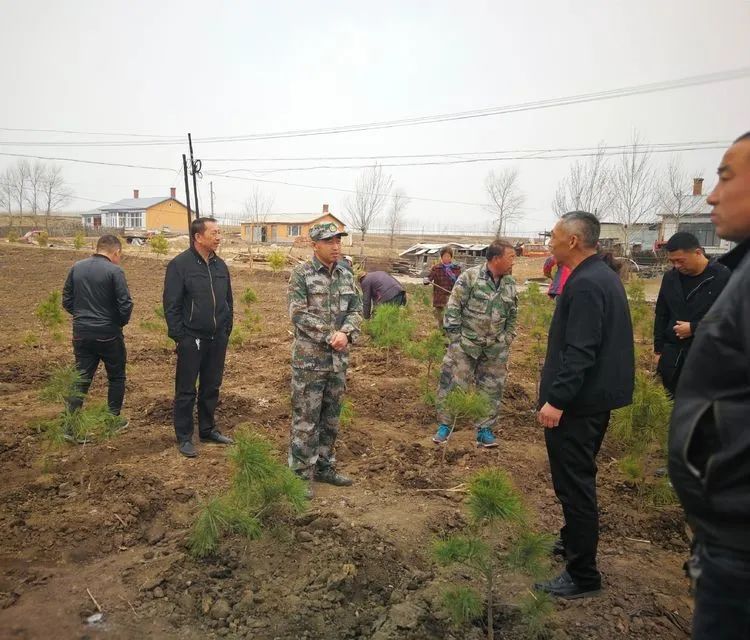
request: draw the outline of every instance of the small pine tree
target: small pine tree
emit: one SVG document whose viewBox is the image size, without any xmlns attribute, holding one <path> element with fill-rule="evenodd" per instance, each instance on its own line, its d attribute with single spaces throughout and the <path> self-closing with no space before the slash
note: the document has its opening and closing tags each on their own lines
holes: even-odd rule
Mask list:
<svg viewBox="0 0 750 640">
<path fill-rule="evenodd" d="M 382 304 L 376 306 L 371 318 L 365 325 L 365 330 L 371 337 L 375 346 L 386 351 L 386 365 L 389 365 L 391 350 L 396 349 L 405 349 L 411 340 L 415 327 L 415 322 L 410 318 L 408 308 L 391 304 Z"/>
<path fill-rule="evenodd" d="M 436 330 L 432 332 L 424 339 L 416 342 L 407 343 L 406 351 L 409 356 L 427 364 L 427 377 L 429 381 L 433 366 L 442 360 L 445 354 L 446 348 L 446 340 L 442 332 Z"/>
<path fill-rule="evenodd" d="M 73 245 L 76 250 L 81 250 L 85 246 L 86 240 L 83 231 L 80 231 L 75 234 L 73 241 Z"/>
<path fill-rule="evenodd" d="M 38 234 L 37 239 L 38 245 L 41 247 L 47 247 L 49 244 L 49 235 L 47 231 L 42 231 L 42 232 Z"/>
<path fill-rule="evenodd" d="M 19 238 L 19 236 L 18 232 L 13 229 L 9 229 L 7 236 L 7 239 L 8 243 L 14 243 L 18 242 Z"/>
<path fill-rule="evenodd" d="M 205 557 L 215 552 L 222 536 L 228 533 L 235 533 L 250 539 L 256 539 L 261 535 L 265 524 L 277 522 L 279 514 L 284 510 L 301 513 L 307 506 L 306 489 L 305 483 L 286 466 L 273 458 L 273 444 L 244 427 L 236 434 L 235 445 L 228 450 L 232 471 L 232 482 L 229 491 L 206 502 L 193 526 L 189 540 L 190 552 L 197 557 Z"/>
<path fill-rule="evenodd" d="M 486 469 L 477 474 L 469 481 L 467 503 L 471 524 L 465 533 L 438 540 L 433 546 L 433 556 L 440 565 L 460 564 L 467 569 L 474 578 L 483 584 L 488 640 L 494 639 L 494 587 L 501 568 L 508 567 L 525 571 L 538 575 L 549 555 L 551 541 L 543 536 L 535 536 L 530 533 L 524 508 L 520 498 L 504 471 L 497 469 Z M 453 589 L 446 594 L 448 609 L 455 624 L 464 624 L 481 614 L 482 601 L 477 592 L 467 586 Z M 511 543 L 511 553 L 503 551 L 502 538 L 510 539 Z"/>
<path fill-rule="evenodd" d="M 613 412 L 611 430 L 613 437 L 636 452 L 643 452 L 653 443 L 658 444 L 661 449 L 665 450 L 672 404 L 664 388 L 657 379 L 646 373 L 639 371 L 636 375 L 633 402 L 628 406 Z"/>
<path fill-rule="evenodd" d="M 241 327 L 235 326 L 233 328 L 229 338 L 229 345 L 233 348 L 238 349 L 242 347 L 246 340 L 246 337 Z"/>
<path fill-rule="evenodd" d="M 450 437 L 458 424 L 462 422 L 477 423 L 490 414 L 491 408 L 490 400 L 485 393 L 454 387 L 445 397 L 440 405 L 441 411 L 447 415 L 451 423 L 447 441 L 443 444 L 442 459 L 444 463 Z"/>
<path fill-rule="evenodd" d="M 247 305 L 257 302 L 258 298 L 256 292 L 251 288 L 246 288 L 241 297 L 242 302 Z"/>
<path fill-rule="evenodd" d="M 271 269 L 274 274 L 279 273 L 283 269 L 286 264 L 286 257 L 284 253 L 277 249 L 270 252 L 268 256 L 268 263 Z"/>
<path fill-rule="evenodd" d="M 152 236 L 149 240 L 149 244 L 152 252 L 158 255 L 167 255 L 169 248 L 169 244 L 165 236 L 161 233 Z"/>
<path fill-rule="evenodd" d="M 354 420 L 356 415 L 354 408 L 351 401 L 347 398 L 342 401 L 340 411 L 339 418 L 339 422 L 342 427 L 347 428 L 352 426 Z"/>
<path fill-rule="evenodd" d="M 60 291 L 55 290 L 43 301 L 36 306 L 35 314 L 45 329 L 55 332 L 63 325 L 64 321 L 63 310 L 61 304 L 61 295 Z"/>
</svg>

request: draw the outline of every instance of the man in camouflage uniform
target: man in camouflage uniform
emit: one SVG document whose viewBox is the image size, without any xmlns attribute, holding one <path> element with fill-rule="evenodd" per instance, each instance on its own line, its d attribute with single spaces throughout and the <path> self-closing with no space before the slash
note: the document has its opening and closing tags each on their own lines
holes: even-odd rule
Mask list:
<svg viewBox="0 0 750 640">
<path fill-rule="evenodd" d="M 313 224 L 309 232 L 314 252 L 312 259 L 294 268 L 291 275 L 288 294 L 290 315 L 295 332 L 292 356 L 292 419 L 289 455 L 289 465 L 301 478 L 343 486 L 352 485 L 352 480 L 336 471 L 334 447 L 338 430 L 341 399 L 346 387 L 346 374 L 349 346 L 358 336 L 361 319 L 362 303 L 352 272 L 341 264 L 341 237 L 348 235 L 338 229 L 334 223 Z"/>
<path fill-rule="evenodd" d="M 466 389 L 472 382 L 477 390 L 486 394 L 491 402 L 491 414 L 476 423 L 476 445 L 488 448 L 497 446 L 493 430 L 498 420 L 506 375 L 510 345 L 515 335 L 517 316 L 517 295 L 515 281 L 511 275 L 515 252 L 513 246 L 503 240 L 496 240 L 488 247 L 486 263 L 467 270 L 458 277 L 445 310 L 444 327 L 451 341 L 443 361 L 437 397 L 439 408 L 451 389 L 457 386 Z M 451 433 L 450 418 L 439 409 L 438 416 L 439 427 L 432 441 L 438 444 L 446 443 Z"/>
</svg>

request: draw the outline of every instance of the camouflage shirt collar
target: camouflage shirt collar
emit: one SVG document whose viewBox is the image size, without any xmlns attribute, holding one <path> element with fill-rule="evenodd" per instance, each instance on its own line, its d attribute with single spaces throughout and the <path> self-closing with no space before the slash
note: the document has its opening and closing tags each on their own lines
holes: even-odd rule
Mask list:
<svg viewBox="0 0 750 640">
<path fill-rule="evenodd" d="M 324 271 L 327 273 L 332 275 L 336 270 L 341 270 L 342 268 L 337 261 L 335 264 L 334 262 L 333 269 L 326 267 L 313 253 L 312 262 L 313 267 L 316 272 Z"/>
</svg>

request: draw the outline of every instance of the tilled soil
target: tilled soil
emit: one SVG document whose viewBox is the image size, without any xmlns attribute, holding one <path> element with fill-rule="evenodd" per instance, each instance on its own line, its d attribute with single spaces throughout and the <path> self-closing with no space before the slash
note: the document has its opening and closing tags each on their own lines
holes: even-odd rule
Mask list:
<svg viewBox="0 0 750 640">
<path fill-rule="evenodd" d="M 451 627 L 441 604 L 441 590 L 460 575 L 437 568 L 428 554 L 432 539 L 465 526 L 461 491 L 451 491 L 484 465 L 502 466 L 510 473 L 542 530 L 556 531 L 562 518 L 551 487 L 542 432 L 534 421 L 535 374 L 528 366 L 530 341 L 522 332 L 513 349 L 498 449 L 478 451 L 468 430 L 456 431 L 445 454 L 431 443 L 434 413 L 422 403 L 420 381 L 427 367 L 397 354 L 386 355 L 365 344 L 355 347 L 351 361 L 348 394 L 355 411 L 354 425 L 342 429 L 338 449 L 341 467 L 357 480 L 353 487 L 342 489 L 319 485 L 308 513 L 276 524 L 260 541 L 227 538 L 214 558 L 196 561 L 186 553 L 185 540 L 201 502 L 227 486 L 229 470 L 223 448 L 199 445 L 200 457 L 190 461 L 177 455 L 171 423 L 174 357 L 169 341 L 154 327 L 166 262 L 156 258 L 127 256 L 123 264 L 136 305 L 133 318 L 125 332 L 129 358 L 125 412 L 131 421 L 128 431 L 104 443 L 50 450 L 32 427 L 34 421 L 54 415 L 59 409 L 39 402 L 38 392 L 52 367 L 72 362 L 68 326 L 61 342 L 44 333 L 34 316 L 34 307 L 54 289 L 61 289 L 68 267 L 83 253 L 0 244 L 0 474 L 0 529 L 4 543 L 0 551 L 0 636 L 11 638 L 378 638 L 483 638 L 482 624 L 466 630 Z M 687 553 L 687 539 L 679 507 L 646 508 L 616 469 L 617 450 L 606 441 L 600 456 L 601 562 L 606 588 L 601 598 L 557 604 L 550 636 L 557 639 L 688 638 L 692 603 L 681 567 Z M 257 292 L 261 327 L 242 347 L 230 348 L 217 418 L 223 431 L 230 433 L 245 423 L 272 440 L 284 458 L 289 426 L 289 353 L 291 338 L 286 314 L 284 277 L 234 264 L 231 268 L 236 298 L 249 285 Z M 510 574 L 499 585 L 496 638 L 524 638 L 524 627 L 516 603 L 529 586 L 526 578 Z M 433 326 L 429 308 L 414 305 L 422 333 Z M 92 400 L 103 400 L 106 390 L 101 371 L 91 389 Z M 101 607 L 101 622 L 86 622 Z"/>
</svg>

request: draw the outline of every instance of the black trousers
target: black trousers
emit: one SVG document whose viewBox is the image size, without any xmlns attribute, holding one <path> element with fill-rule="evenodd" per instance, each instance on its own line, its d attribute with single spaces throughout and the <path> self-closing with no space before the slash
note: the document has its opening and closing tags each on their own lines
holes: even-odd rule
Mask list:
<svg viewBox="0 0 750 640">
<path fill-rule="evenodd" d="M 194 338 L 186 335 L 177 345 L 177 362 L 175 382 L 174 423 L 177 441 L 182 442 L 191 440 L 194 428 L 194 421 L 193 417 L 196 397 L 196 381 L 198 381 L 197 399 L 199 436 L 206 437 L 215 427 L 214 413 L 219 399 L 219 390 L 222 382 L 228 338 L 223 332 L 212 340 Z"/>
<path fill-rule="evenodd" d="M 76 364 L 76 368 L 81 372 L 83 379 L 78 387 L 81 397 L 68 398 L 67 405 L 69 411 L 73 411 L 81 407 L 100 362 L 103 360 L 108 380 L 108 407 L 110 412 L 115 415 L 119 415 L 124 399 L 126 375 L 126 350 L 123 335 L 98 338 L 92 337 L 74 337 L 72 341 Z"/>
<path fill-rule="evenodd" d="M 407 302 L 406 295 L 406 291 L 401 291 L 391 298 L 387 300 L 381 301 L 381 304 L 390 304 L 398 306 L 405 306 Z"/>
<path fill-rule="evenodd" d="M 564 412 L 559 427 L 545 429 L 545 438 L 554 489 L 557 497 L 561 502 L 565 523 L 560 533 L 566 552 L 568 573 L 579 586 L 586 588 L 601 588 L 601 577 L 596 564 L 599 528 L 596 488 L 597 468 L 595 458 L 599 450 L 609 422 L 610 411 L 577 417 Z"/>
</svg>

